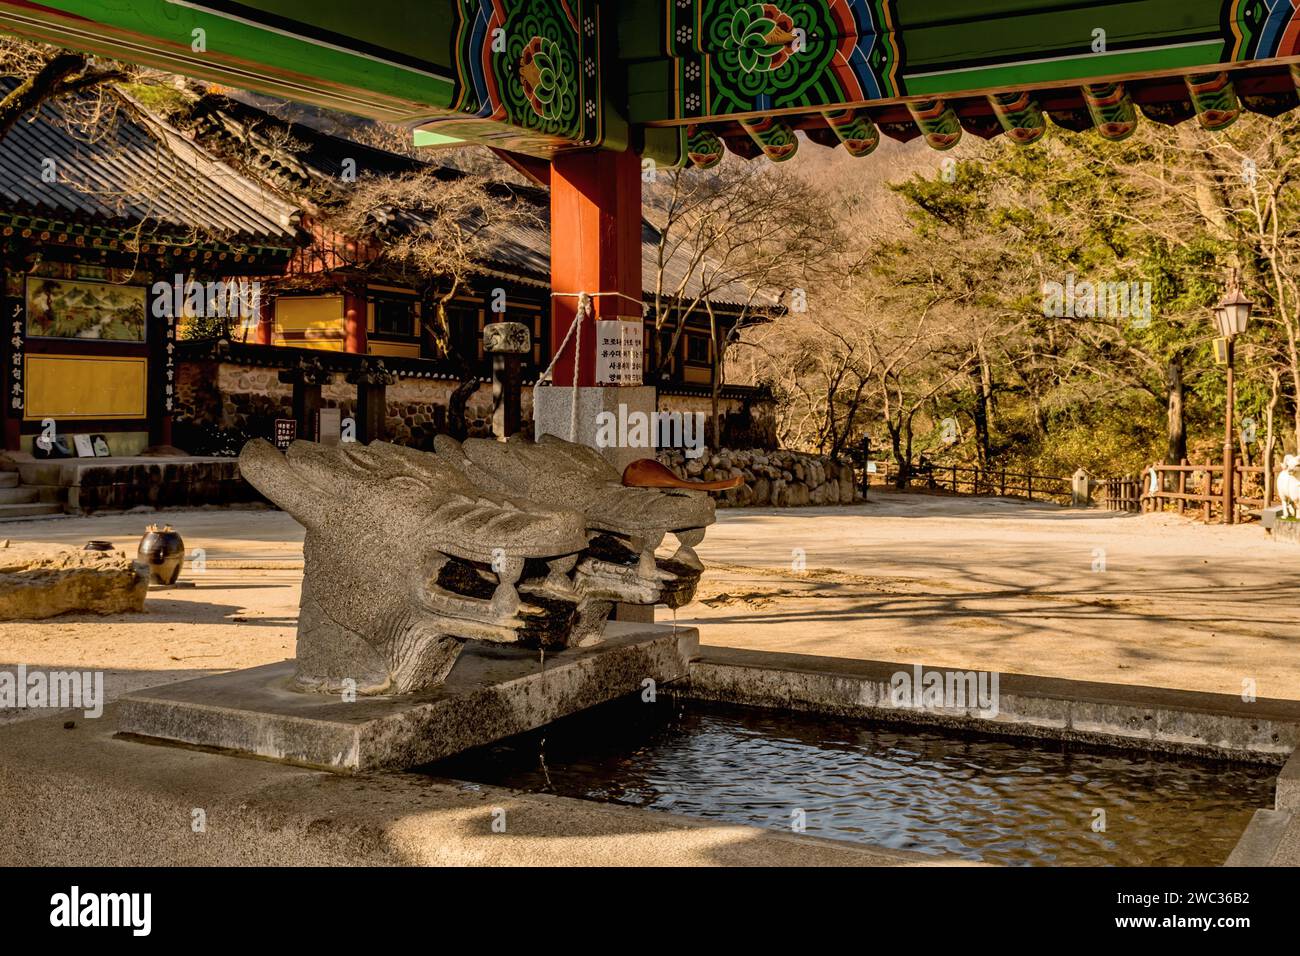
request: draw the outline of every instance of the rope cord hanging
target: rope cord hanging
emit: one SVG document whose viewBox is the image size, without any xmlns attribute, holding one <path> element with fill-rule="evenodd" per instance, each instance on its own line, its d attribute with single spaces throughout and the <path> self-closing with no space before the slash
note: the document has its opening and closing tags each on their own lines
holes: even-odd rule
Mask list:
<svg viewBox="0 0 1300 956">
<path fill-rule="evenodd" d="M 564 337 L 546 369 L 538 379 L 537 386 L 541 386 L 546 383 L 553 384 L 553 369 L 571 339 L 574 339 L 583 319 L 590 317 L 592 310 L 592 299 L 601 296 L 618 296 L 637 303 L 638 307 L 642 307 L 642 303 L 627 295 L 620 292 L 602 292 L 592 293 L 581 292 L 577 293 L 552 293 L 552 297 L 577 297 L 578 301 L 574 317 Z M 575 342 L 574 353 L 570 417 L 569 440 L 577 443 L 578 391 L 578 381 L 581 359 L 581 335 L 577 334 Z"/>
</svg>

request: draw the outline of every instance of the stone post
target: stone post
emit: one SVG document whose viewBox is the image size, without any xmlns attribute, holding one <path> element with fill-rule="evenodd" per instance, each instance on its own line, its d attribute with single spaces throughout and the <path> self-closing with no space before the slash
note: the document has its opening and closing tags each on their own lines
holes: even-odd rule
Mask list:
<svg viewBox="0 0 1300 956">
<path fill-rule="evenodd" d="M 520 431 L 522 422 L 521 401 L 521 356 L 531 351 L 531 337 L 528 327 L 520 323 L 500 321 L 486 324 L 483 331 L 484 348 L 493 358 L 492 396 L 493 400 L 492 426 L 494 435 L 501 441 Z"/>
<path fill-rule="evenodd" d="M 387 436 L 386 420 L 387 416 L 386 388 L 398 380 L 395 374 L 386 369 L 382 360 L 372 360 L 364 359 L 359 370 L 348 375 L 346 381 L 357 386 L 356 416 L 357 440 L 364 444 L 385 440 Z"/>
<path fill-rule="evenodd" d="M 316 442 L 318 413 L 322 403 L 321 386 L 330 382 L 333 375 L 319 364 L 319 360 L 300 360 L 298 367 L 281 370 L 278 376 L 280 383 L 292 385 L 293 416 L 297 424 L 297 438 Z"/>
<path fill-rule="evenodd" d="M 1072 475 L 1072 486 L 1071 503 L 1073 507 L 1091 507 L 1091 492 L 1092 486 L 1090 477 L 1086 469 L 1080 468 Z"/>
</svg>

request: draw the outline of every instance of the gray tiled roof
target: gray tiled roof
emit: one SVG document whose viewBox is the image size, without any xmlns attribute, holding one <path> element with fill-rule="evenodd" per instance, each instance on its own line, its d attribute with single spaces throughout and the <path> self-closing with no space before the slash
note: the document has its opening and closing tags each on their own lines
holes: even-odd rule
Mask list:
<svg viewBox="0 0 1300 956">
<path fill-rule="evenodd" d="M 356 169 L 383 174 L 398 174 L 432 166 L 448 178 L 464 175 L 452 167 L 399 155 L 276 116 L 251 104 L 210 95 L 201 100 L 192 115 L 200 121 L 194 129 L 201 143 L 216 135 L 238 143 L 241 153 L 249 155 L 291 195 L 309 179 L 329 183 L 337 182 L 344 157 L 352 160 Z M 493 240 L 491 258 L 484 266 L 487 274 L 549 289 L 550 275 L 549 195 L 544 188 L 501 183 L 499 187 L 518 196 L 532 207 L 531 221 L 486 226 Z M 774 295 L 752 296 L 749 287 L 739 281 L 720 283 L 706 266 L 708 281 L 713 288 L 712 300 L 717 306 L 749 304 L 758 309 L 778 306 Z M 653 299 L 660 234 L 650 222 L 642 220 L 642 275 L 646 300 Z M 663 287 L 668 296 L 680 287 L 693 258 L 684 246 L 665 263 Z M 698 273 L 687 280 L 682 296 L 689 303 L 699 296 L 703 283 Z M 287 133 L 298 151 L 290 158 L 269 132 L 274 129 Z"/>
<path fill-rule="evenodd" d="M 269 190 L 220 163 L 175 130 L 124 98 L 116 122 L 85 133 L 62 121 L 59 103 L 46 103 L 33 115 L 20 120 L 0 142 L 0 203 L 6 212 L 68 222 L 102 221 L 125 229 L 143 224 L 147 232 L 171 237 L 192 235 L 229 242 L 285 246 L 294 244 L 296 209 Z M 41 174 L 50 167 L 46 160 L 53 160 L 57 181 L 45 182 Z M 0 76 L 0 93 L 10 90 L 17 81 Z"/>
</svg>

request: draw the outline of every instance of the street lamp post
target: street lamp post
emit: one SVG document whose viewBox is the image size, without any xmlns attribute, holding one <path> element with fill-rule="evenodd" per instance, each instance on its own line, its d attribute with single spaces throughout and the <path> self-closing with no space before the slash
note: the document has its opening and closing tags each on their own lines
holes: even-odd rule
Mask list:
<svg viewBox="0 0 1300 956">
<path fill-rule="evenodd" d="M 1235 524 L 1234 486 L 1235 482 L 1234 441 L 1233 427 L 1235 398 L 1234 389 L 1234 338 L 1245 332 L 1251 314 L 1252 304 L 1239 289 L 1237 272 L 1233 270 L 1227 291 L 1216 307 L 1215 312 L 1216 325 L 1224 342 L 1224 355 L 1227 369 L 1226 384 L 1225 436 L 1223 462 L 1223 511 L 1225 524 Z"/>
</svg>

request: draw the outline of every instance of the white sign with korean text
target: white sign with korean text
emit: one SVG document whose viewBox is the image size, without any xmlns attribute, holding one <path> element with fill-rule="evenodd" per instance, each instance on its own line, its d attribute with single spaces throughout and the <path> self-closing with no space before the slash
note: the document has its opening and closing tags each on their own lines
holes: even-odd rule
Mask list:
<svg viewBox="0 0 1300 956">
<path fill-rule="evenodd" d="M 594 383 L 598 386 L 639 386 L 643 384 L 643 325 L 641 321 L 599 320 L 596 324 L 597 351 Z"/>
</svg>

